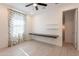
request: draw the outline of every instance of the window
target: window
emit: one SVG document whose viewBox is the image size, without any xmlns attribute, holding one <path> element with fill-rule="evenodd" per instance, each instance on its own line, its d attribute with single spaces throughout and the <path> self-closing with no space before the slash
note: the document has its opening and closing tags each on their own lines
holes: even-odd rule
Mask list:
<svg viewBox="0 0 79 59">
<path fill-rule="evenodd" d="M 11 29 L 12 35 L 14 37 L 18 37 L 19 34 L 19 36 L 23 35 L 24 31 L 24 19 L 23 15 L 13 14 L 13 16 L 11 20 L 12 25 L 11 26 L 12 31 Z"/>
<path fill-rule="evenodd" d="M 18 12 L 11 10 L 10 11 L 10 18 L 8 19 L 10 19 L 9 23 L 10 27 L 10 39 L 13 40 L 16 38 L 17 39 L 18 39 L 20 38 L 18 37 L 23 38 L 25 25 L 24 19 L 25 21 L 24 17 L 25 19 L 24 15 Z"/>
</svg>

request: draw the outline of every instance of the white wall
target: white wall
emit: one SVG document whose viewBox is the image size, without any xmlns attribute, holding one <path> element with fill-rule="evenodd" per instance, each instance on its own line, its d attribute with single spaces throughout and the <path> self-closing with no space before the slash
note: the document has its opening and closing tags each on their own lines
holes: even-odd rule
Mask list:
<svg viewBox="0 0 79 59">
<path fill-rule="evenodd" d="M 33 28 L 32 26 L 33 30 L 33 33 L 37 33 L 46 34 L 55 35 L 59 35 L 59 37 L 57 39 L 51 38 L 40 37 L 36 36 L 32 36 L 33 38 L 33 39 L 44 42 L 56 45 L 61 46 L 62 46 L 62 16 L 61 9 L 57 6 L 51 6 L 53 7 L 48 7 L 42 14 L 36 15 L 34 16 L 33 23 Z M 57 27 L 57 30 L 54 30 L 51 28 L 56 27 Z"/>
<path fill-rule="evenodd" d="M 6 7 L 0 5 L 0 48 L 3 48 L 8 47 L 8 11 Z"/>
<path fill-rule="evenodd" d="M 32 32 L 32 28 L 33 16 L 31 15 L 26 15 L 26 40 L 30 40 L 31 38 L 32 37 L 28 34 Z"/>
</svg>

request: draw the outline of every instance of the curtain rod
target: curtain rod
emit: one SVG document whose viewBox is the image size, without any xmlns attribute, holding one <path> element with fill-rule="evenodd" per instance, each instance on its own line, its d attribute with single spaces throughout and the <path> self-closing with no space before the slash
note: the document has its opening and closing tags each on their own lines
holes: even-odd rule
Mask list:
<svg viewBox="0 0 79 59">
<path fill-rule="evenodd" d="M 19 11 L 9 8 L 8 9 L 13 11 L 16 12 L 17 12 L 24 15 L 27 15 Z"/>
</svg>

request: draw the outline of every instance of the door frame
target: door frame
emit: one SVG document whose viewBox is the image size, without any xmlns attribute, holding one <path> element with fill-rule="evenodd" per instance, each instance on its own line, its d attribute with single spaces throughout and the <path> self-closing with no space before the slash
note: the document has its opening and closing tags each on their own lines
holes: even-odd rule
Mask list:
<svg viewBox="0 0 79 59">
<path fill-rule="evenodd" d="M 78 8 L 73 8 L 75 9 L 69 9 L 62 12 L 62 27 L 64 23 L 64 12 L 72 10 L 75 10 L 76 19 L 75 20 L 75 27 L 76 25 L 75 30 L 75 49 L 78 49 Z M 64 34 L 66 33 L 63 32 L 63 28 L 62 31 L 62 47 L 64 44 Z"/>
</svg>

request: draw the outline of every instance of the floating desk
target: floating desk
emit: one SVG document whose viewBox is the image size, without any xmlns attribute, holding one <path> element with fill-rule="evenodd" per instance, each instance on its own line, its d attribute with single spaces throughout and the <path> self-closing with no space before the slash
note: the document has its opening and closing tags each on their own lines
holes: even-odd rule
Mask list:
<svg viewBox="0 0 79 59">
<path fill-rule="evenodd" d="M 54 38 L 58 38 L 60 36 L 56 35 L 53 35 L 45 34 L 33 33 L 28 33 L 31 35 L 40 36 L 45 37 Z"/>
</svg>

